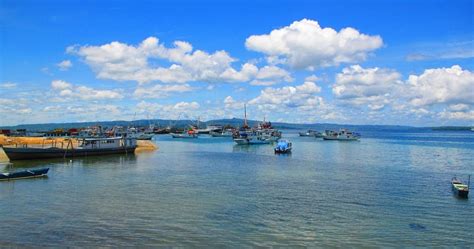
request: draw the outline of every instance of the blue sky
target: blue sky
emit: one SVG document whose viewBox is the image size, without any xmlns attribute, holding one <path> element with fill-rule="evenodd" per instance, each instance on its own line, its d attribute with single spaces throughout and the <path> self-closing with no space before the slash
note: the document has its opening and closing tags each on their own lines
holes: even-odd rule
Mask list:
<svg viewBox="0 0 474 249">
<path fill-rule="evenodd" d="M 134 118 L 199 118 L 203 120 L 242 116 L 242 105 L 247 102 L 250 118 L 303 123 L 324 122 L 359 124 L 436 125 L 474 125 L 474 36 L 473 1 L 168 1 L 1 1 L 0 6 L 0 116 L 0 126 L 29 123 L 117 120 L 130 120 Z"/>
</svg>

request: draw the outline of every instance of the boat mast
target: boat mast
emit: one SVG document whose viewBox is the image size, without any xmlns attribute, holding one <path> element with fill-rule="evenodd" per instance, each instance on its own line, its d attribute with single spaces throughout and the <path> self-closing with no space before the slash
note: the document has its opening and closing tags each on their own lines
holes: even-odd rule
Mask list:
<svg viewBox="0 0 474 249">
<path fill-rule="evenodd" d="M 248 127 L 247 120 L 246 108 L 246 104 L 244 104 L 244 127 L 247 128 Z"/>
</svg>

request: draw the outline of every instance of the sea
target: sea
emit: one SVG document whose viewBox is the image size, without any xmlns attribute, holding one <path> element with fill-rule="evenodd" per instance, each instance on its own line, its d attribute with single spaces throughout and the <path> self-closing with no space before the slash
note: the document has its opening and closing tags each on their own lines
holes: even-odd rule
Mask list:
<svg viewBox="0 0 474 249">
<path fill-rule="evenodd" d="M 132 154 L 68 159 L 16 161 L 11 165 L 0 165 L 0 172 L 50 167 L 48 177 L 42 178 L 0 182 L 0 247 L 134 247 L 271 248 L 340 247 L 367 248 L 390 247 L 449 247 L 474 248 L 474 193 L 466 200 L 453 195 L 450 182 L 453 175 L 467 181 L 469 175 L 474 175 L 474 132 L 418 130 L 363 131 L 359 142 L 325 141 L 312 137 L 299 137 L 296 130 L 283 130 L 283 137 L 293 142 L 293 152 L 288 155 L 274 155 L 273 145 L 236 145 L 231 138 L 214 138 L 203 135 L 196 139 L 174 139 L 167 135 L 156 135 L 152 141 L 160 148 L 155 151 L 143 151 Z"/>
</svg>

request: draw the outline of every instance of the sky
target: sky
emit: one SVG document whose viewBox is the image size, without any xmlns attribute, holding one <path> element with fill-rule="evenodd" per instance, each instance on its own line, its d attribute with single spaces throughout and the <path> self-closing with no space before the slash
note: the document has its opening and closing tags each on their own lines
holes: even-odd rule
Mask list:
<svg viewBox="0 0 474 249">
<path fill-rule="evenodd" d="M 373 124 L 425 126 L 474 125 L 474 38 L 473 1 L 258 1 L 48 1 L 0 0 L 0 126 L 38 123 L 149 119 L 193 119 L 208 120 L 224 118 L 243 118 L 243 108 L 246 103 L 249 119 L 299 123 Z"/>
</svg>

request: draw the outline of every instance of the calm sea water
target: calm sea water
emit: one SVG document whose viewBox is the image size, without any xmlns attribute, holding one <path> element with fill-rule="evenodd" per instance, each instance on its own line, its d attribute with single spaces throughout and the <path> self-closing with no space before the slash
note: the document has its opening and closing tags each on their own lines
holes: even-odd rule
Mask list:
<svg viewBox="0 0 474 249">
<path fill-rule="evenodd" d="M 249 146 L 237 146 L 228 138 L 201 137 L 194 140 L 173 139 L 166 135 L 154 137 L 160 150 L 132 155 L 97 157 L 69 160 L 55 160 L 14 163 L 13 170 L 42 167 L 50 167 L 49 178 L 0 182 L 0 246 L 82 246 L 86 247 L 165 246 L 236 247 L 279 246 L 292 247 L 305 246 L 398 247 L 417 246 L 474 247 L 474 192 L 468 200 L 453 196 L 450 186 L 450 178 L 455 175 L 467 178 L 467 174 L 474 174 L 474 132 L 367 133 L 360 142 L 339 142 L 296 137 L 296 131 L 287 131 L 283 134 L 294 142 L 292 155 L 274 155 L 271 145 Z"/>
</svg>

